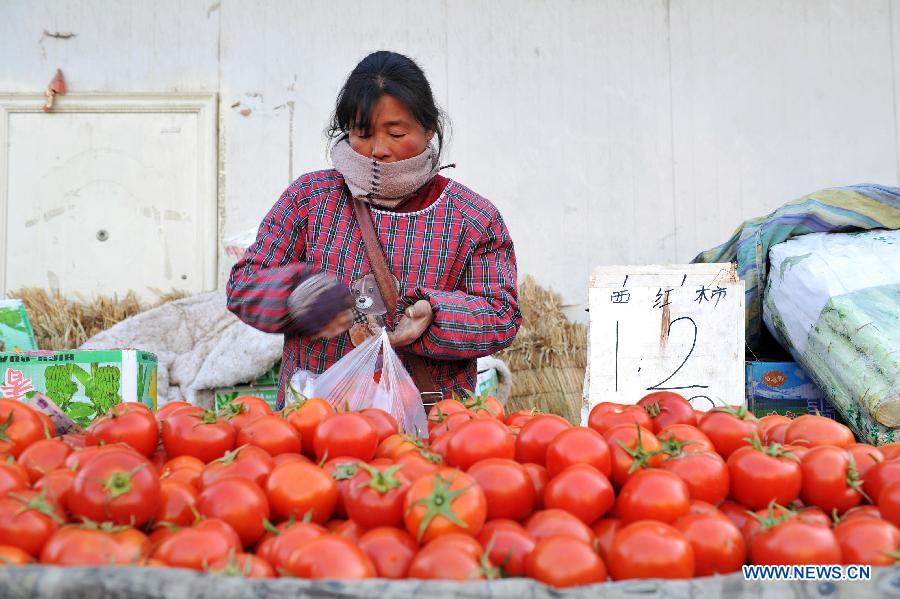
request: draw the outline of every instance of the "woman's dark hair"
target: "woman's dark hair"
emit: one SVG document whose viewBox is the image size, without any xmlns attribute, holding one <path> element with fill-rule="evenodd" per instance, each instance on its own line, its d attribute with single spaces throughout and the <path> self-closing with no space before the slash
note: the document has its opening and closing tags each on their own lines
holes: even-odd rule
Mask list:
<svg viewBox="0 0 900 599">
<path fill-rule="evenodd" d="M 371 115 L 374 106 L 383 95 L 391 95 L 406 105 L 414 117 L 426 130 L 434 132 L 438 140 L 438 153 L 440 154 L 444 140 L 445 116 L 434 100 L 431 88 L 421 68 L 411 59 L 401 54 L 389 51 L 377 51 L 367 56 L 354 68 L 338 95 L 335 108 L 327 134 L 333 139 L 355 128 L 367 131 L 371 128 Z"/>
</svg>

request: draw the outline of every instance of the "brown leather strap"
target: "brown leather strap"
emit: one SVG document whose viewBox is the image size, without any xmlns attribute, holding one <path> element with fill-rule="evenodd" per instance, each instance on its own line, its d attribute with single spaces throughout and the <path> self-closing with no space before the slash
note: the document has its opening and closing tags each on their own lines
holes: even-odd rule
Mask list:
<svg viewBox="0 0 900 599">
<path fill-rule="evenodd" d="M 366 203 L 355 198 L 351 200 L 355 216 L 362 235 L 364 249 L 386 307 L 393 318 L 399 299 L 393 277 L 387 263 L 383 248 L 376 234 L 372 220 L 370 208 Z M 410 368 L 414 382 L 423 399 L 423 403 L 432 404 L 442 396 L 432 377 L 425 359 L 418 355 L 406 351 L 405 360 Z"/>
</svg>

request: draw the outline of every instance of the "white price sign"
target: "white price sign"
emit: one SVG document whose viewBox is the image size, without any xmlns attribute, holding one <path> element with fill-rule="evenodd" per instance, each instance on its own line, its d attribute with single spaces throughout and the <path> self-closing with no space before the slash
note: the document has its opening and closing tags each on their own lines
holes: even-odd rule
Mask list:
<svg viewBox="0 0 900 599">
<path fill-rule="evenodd" d="M 656 391 L 674 391 L 686 397 L 696 409 L 704 410 L 723 405 L 738 405 L 744 402 L 744 283 L 738 278 L 733 264 L 691 264 L 668 266 L 635 266 L 599 267 L 593 272 L 589 294 L 590 326 L 590 341 L 585 419 L 588 410 L 602 400 L 633 405 L 646 394 Z"/>
</svg>

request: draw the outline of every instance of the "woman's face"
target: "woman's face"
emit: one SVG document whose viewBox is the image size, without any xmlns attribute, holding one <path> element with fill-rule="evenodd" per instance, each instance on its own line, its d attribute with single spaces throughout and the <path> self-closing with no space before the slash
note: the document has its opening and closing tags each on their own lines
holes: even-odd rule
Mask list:
<svg viewBox="0 0 900 599">
<path fill-rule="evenodd" d="M 386 163 L 394 162 L 414 157 L 422 153 L 433 136 L 433 131 L 426 131 L 402 102 L 389 95 L 382 95 L 373 108 L 371 118 L 371 129 L 366 136 L 362 130 L 354 129 L 349 132 L 349 141 L 353 150 L 362 155 Z"/>
</svg>

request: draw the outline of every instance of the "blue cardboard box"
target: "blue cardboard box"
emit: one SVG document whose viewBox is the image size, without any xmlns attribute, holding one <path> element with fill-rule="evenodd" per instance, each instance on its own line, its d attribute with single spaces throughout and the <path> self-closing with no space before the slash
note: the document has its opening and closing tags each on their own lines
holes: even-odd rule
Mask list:
<svg viewBox="0 0 900 599">
<path fill-rule="evenodd" d="M 746 397 L 748 409 L 758 417 L 770 414 L 781 414 L 793 417 L 805 414 L 818 414 L 835 419 L 835 410 L 826 399 L 824 394 L 796 362 L 780 362 L 746 361 Z"/>
</svg>

